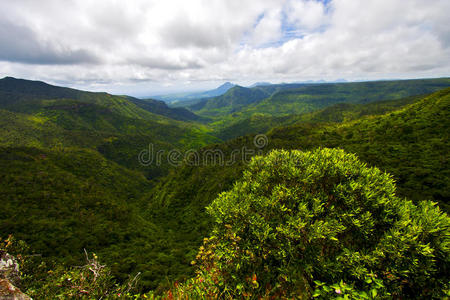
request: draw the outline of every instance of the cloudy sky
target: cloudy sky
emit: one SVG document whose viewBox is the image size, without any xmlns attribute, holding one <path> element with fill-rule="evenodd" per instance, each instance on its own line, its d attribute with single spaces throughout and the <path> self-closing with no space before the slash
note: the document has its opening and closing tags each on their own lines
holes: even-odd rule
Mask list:
<svg viewBox="0 0 450 300">
<path fill-rule="evenodd" d="M 258 81 L 287 82 L 324 79 L 329 81 L 338 79 L 361 80 L 450 76 L 450 1 L 446 0 L 235 0 L 94 0 L 0 0 L 0 77 L 7 76 L 41 80 L 56 84 L 91 90 L 98 90 L 142 96 L 185 90 L 198 90 L 212 88 L 227 80 L 244 85 Z"/>
</svg>

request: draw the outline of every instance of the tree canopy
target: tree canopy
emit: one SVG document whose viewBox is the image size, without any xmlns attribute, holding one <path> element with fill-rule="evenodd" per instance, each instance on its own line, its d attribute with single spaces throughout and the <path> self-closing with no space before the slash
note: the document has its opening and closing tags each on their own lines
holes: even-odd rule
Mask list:
<svg viewBox="0 0 450 300">
<path fill-rule="evenodd" d="M 354 155 L 339 149 L 320 148 L 309 152 L 276 150 L 265 156 L 256 156 L 247 168 L 242 178 L 235 183 L 232 189 L 219 195 L 206 210 L 214 219 L 213 235 L 205 241 L 194 264 L 199 264 L 198 275 L 202 282 L 207 282 L 204 292 L 208 294 L 213 286 L 218 294 L 227 291 L 231 297 L 252 296 L 297 296 L 326 298 L 342 296 L 358 299 L 378 296 L 404 296 L 410 298 L 441 297 L 448 293 L 449 217 L 430 201 L 424 201 L 417 205 L 395 195 L 396 187 L 390 175 L 373 167 L 369 168 Z"/>
</svg>

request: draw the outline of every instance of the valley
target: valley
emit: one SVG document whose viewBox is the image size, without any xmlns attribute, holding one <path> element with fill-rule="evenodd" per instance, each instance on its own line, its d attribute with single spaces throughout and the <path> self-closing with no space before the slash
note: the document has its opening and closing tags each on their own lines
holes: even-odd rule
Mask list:
<svg viewBox="0 0 450 300">
<path fill-rule="evenodd" d="M 249 88 L 234 86 L 222 95 L 199 100 L 193 105 L 187 100 L 173 108 L 162 101 L 89 92 L 54 86 L 44 83 L 8 77 L 0 80 L 0 185 L 2 204 L 0 216 L 0 236 L 5 237 L 12 233 L 16 239 L 25 241 L 33 252 L 42 256 L 48 270 L 60 265 L 68 267 L 78 265 L 85 249 L 96 254 L 110 267 L 112 276 L 119 282 L 125 282 L 130 274 L 140 274 L 137 291 L 163 293 L 173 287 L 172 282 L 184 282 L 195 275 L 196 270 L 192 263 L 204 238 L 210 235 L 215 222 L 205 210 L 221 193 L 231 190 L 246 171 L 247 163 L 238 159 L 231 166 L 203 163 L 192 165 L 185 161 L 179 168 L 169 163 L 168 157 L 163 157 L 161 165 L 145 165 L 137 159 L 140 153 L 151 145 L 167 154 L 172 150 L 205 152 L 211 149 L 229 155 L 237 149 L 252 149 L 255 153 L 267 155 L 276 149 L 310 151 L 326 148 L 344 150 L 355 155 L 366 165 L 391 174 L 396 186 L 395 197 L 411 199 L 417 205 L 425 200 L 436 201 L 443 212 L 448 212 L 449 186 L 450 78 L 378 82 L 266 85 Z M 261 147 L 253 141 L 258 133 L 267 136 L 267 143 Z M 43 282 L 34 281 L 35 288 L 42 288 Z"/>
</svg>

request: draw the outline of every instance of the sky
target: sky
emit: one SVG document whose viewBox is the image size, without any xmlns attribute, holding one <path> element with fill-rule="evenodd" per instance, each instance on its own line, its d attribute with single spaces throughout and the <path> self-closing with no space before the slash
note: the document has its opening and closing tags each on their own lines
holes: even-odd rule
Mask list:
<svg viewBox="0 0 450 300">
<path fill-rule="evenodd" d="M 94 0 L 0 0 L 0 77 L 8 76 L 37 80 L 87 90 L 142 96 L 213 88 L 227 81 L 243 85 L 266 81 L 274 83 L 345 79 L 350 81 L 386 79 L 444 77 L 450 76 L 450 0 L 444 0 L 228 0 Z"/>
</svg>

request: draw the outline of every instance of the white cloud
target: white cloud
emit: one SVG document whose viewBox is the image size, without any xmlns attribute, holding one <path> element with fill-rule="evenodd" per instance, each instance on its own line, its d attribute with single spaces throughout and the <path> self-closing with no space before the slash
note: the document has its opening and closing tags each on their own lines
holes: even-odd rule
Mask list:
<svg viewBox="0 0 450 300">
<path fill-rule="evenodd" d="M 254 27 L 251 33 L 251 43 L 257 47 L 265 44 L 270 43 L 276 42 L 280 40 L 283 34 L 282 29 L 282 18 L 281 14 L 282 12 L 281 8 L 277 8 L 265 12 L 258 18 L 257 23 Z"/>
<path fill-rule="evenodd" d="M 88 89 L 103 89 L 116 92 L 120 89 L 131 94 L 144 93 L 146 81 L 148 82 L 148 93 L 169 86 L 174 89 L 189 82 L 193 88 L 226 80 L 244 82 L 264 80 L 277 81 L 344 78 L 351 79 L 370 79 L 396 77 L 419 77 L 450 76 L 450 23 L 447 15 L 450 10 L 450 0 L 367 0 L 335 0 L 329 1 L 301 0 L 194 0 L 190 1 L 174 0 L 161 1 L 81 0 L 23 0 L 7 1 L 0 0 L 2 15 L 0 22 L 0 76 L 13 76 L 61 82 Z"/>
<path fill-rule="evenodd" d="M 324 3 L 319 1 L 301 0 L 290 0 L 287 4 L 288 21 L 295 24 L 299 28 L 303 30 L 313 30 L 318 28 L 324 25 L 328 22 L 326 14 L 326 8 Z"/>
</svg>

